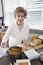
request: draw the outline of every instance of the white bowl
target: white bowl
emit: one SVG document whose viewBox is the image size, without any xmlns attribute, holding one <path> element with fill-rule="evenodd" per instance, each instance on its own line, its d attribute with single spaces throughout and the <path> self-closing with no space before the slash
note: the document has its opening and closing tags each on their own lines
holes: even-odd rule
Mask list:
<svg viewBox="0 0 43 65">
<path fill-rule="evenodd" d="M 41 35 L 40 34 L 39 39 L 43 40 L 43 35 Z"/>
<path fill-rule="evenodd" d="M 20 60 L 16 60 L 16 64 L 19 65 L 19 63 L 25 63 L 25 62 L 28 63 L 28 65 L 31 65 L 30 60 L 29 59 L 20 59 Z M 20 64 L 21 65 L 21 64 Z M 23 65 L 23 64 L 22 65 Z"/>
<path fill-rule="evenodd" d="M 39 54 L 39 58 L 43 63 L 43 52 L 42 52 L 40 53 Z"/>
</svg>

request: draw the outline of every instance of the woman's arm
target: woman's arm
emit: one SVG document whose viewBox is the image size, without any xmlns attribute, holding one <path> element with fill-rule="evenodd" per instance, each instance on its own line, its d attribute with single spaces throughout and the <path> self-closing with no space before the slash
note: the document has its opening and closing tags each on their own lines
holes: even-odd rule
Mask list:
<svg viewBox="0 0 43 65">
<path fill-rule="evenodd" d="M 29 27 L 28 25 L 26 32 L 25 39 L 23 39 L 23 45 L 28 46 L 28 40 L 27 40 L 29 37 L 29 30 L 30 32 Z"/>
<path fill-rule="evenodd" d="M 7 43 L 7 41 L 8 41 L 10 36 L 12 32 L 11 26 L 9 26 L 8 29 L 2 39 L 1 45 L 2 47 L 6 47 Z"/>
</svg>

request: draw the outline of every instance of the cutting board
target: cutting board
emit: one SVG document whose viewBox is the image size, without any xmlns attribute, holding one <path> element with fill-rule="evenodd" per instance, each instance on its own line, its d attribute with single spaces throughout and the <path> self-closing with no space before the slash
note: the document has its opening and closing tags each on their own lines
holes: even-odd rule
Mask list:
<svg viewBox="0 0 43 65">
<path fill-rule="evenodd" d="M 19 46 L 21 47 L 23 51 L 27 49 L 32 49 L 32 48 L 37 50 L 41 48 L 43 48 L 43 44 L 38 44 L 40 45 L 36 45 L 32 47 L 33 46 L 28 45 L 27 47 L 22 45 L 23 46 Z"/>
</svg>

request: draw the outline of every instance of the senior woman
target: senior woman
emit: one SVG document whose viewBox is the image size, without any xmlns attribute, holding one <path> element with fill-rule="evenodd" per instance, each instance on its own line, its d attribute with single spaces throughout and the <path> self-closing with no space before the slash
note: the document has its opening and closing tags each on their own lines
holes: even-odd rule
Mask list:
<svg viewBox="0 0 43 65">
<path fill-rule="evenodd" d="M 18 7 L 14 10 L 14 14 L 15 20 L 14 21 L 8 28 L 5 35 L 4 36 L 2 40 L 1 46 L 4 47 L 6 47 L 7 42 L 9 39 L 9 47 L 18 45 L 22 43 L 22 41 L 25 46 L 28 45 L 27 40 L 27 39 L 29 36 L 29 24 L 28 26 L 27 21 L 25 21 L 27 15 L 27 11 L 22 7 Z"/>
</svg>

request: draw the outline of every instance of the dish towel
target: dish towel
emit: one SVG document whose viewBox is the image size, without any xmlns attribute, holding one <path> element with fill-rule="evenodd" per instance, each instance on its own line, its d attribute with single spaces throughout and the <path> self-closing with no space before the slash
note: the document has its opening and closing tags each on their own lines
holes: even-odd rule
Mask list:
<svg viewBox="0 0 43 65">
<path fill-rule="evenodd" d="M 39 53 L 33 49 L 29 50 L 24 51 L 25 55 L 31 60 L 35 59 L 39 57 Z"/>
<path fill-rule="evenodd" d="M 6 56 L 7 54 L 7 52 L 8 48 L 6 48 L 0 47 L 0 55 Z"/>
</svg>

